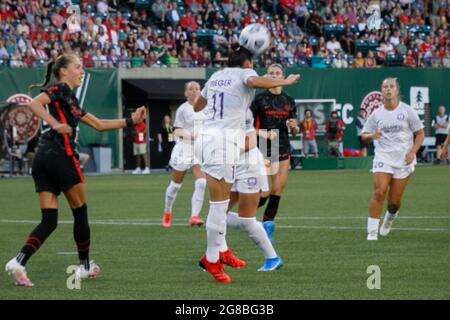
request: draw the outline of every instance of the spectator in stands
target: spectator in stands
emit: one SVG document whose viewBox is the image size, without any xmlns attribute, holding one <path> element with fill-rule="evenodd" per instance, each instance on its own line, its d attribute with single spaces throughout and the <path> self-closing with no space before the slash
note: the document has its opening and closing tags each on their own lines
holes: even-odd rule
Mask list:
<svg viewBox="0 0 450 320">
<path fill-rule="evenodd" d="M 338 52 L 340 53 L 337 53 L 336 57 L 333 61 L 332 66 L 334 68 L 348 68 L 348 63 L 346 59 L 342 56 L 342 53 Z"/>
<path fill-rule="evenodd" d="M 136 55 L 133 56 L 131 60 L 131 64 L 132 68 L 138 68 L 143 66 L 144 64 L 144 58 L 143 53 L 140 49 L 136 50 Z"/>
<path fill-rule="evenodd" d="M 197 30 L 198 27 L 195 19 L 192 15 L 192 12 L 189 10 L 187 10 L 180 20 L 180 25 L 189 33 L 190 33 Z"/>
<path fill-rule="evenodd" d="M 9 59 L 9 53 L 4 44 L 3 38 L 2 40 L 0 37 L 0 60 L 5 60 L 5 61 Z"/>
<path fill-rule="evenodd" d="M 357 39 L 383 50 L 377 50 L 378 63 L 383 63 L 387 54 L 407 55 L 408 50 L 418 50 L 416 66 L 421 67 L 440 67 L 450 65 L 450 58 L 448 50 L 448 12 L 445 2 L 433 1 L 425 5 L 420 1 L 415 1 L 410 5 L 403 5 L 400 0 L 390 0 L 381 6 L 384 21 L 378 30 L 368 31 L 366 9 L 368 1 L 324 1 L 310 0 L 307 7 L 304 0 L 262 1 L 229 0 L 218 2 L 199 0 L 186 0 L 183 18 L 175 0 L 155 0 L 147 10 L 129 1 L 81 1 L 81 33 L 73 33 L 65 25 L 54 25 L 52 21 L 58 14 L 67 20 L 68 3 L 61 0 L 58 6 L 52 6 L 50 1 L 0 1 L 0 37 L 5 43 L 9 60 L 13 58 L 14 50 L 19 47 L 21 60 L 26 57 L 26 52 L 30 49 L 37 66 L 45 59 L 37 44 L 42 43 L 46 56 L 53 49 L 61 53 L 79 49 L 82 56 L 87 50 L 92 57 L 98 48 L 106 54 L 112 46 L 120 56 L 126 55 L 122 48 L 132 49 L 132 56 L 137 56 L 136 49 L 143 51 L 144 60 L 148 58 L 148 53 L 165 33 L 173 33 L 178 56 L 186 46 L 185 41 L 201 43 L 198 49 L 209 51 L 209 56 L 213 57 L 218 49 L 224 57 L 228 52 L 228 47 L 234 40 L 234 34 L 250 23 L 266 23 L 273 29 L 273 37 L 276 44 L 261 61 L 261 67 L 272 54 L 277 61 L 288 64 L 293 63 L 310 64 L 311 54 L 306 53 L 307 59 L 297 45 L 305 38 L 313 42 L 319 40 L 320 46 L 314 48 L 320 59 L 310 65 L 326 67 L 330 59 L 328 54 L 336 54 L 340 51 L 356 57 L 355 46 Z M 210 41 L 198 41 L 193 30 L 202 29 L 220 31 L 211 48 Z M 320 37 L 330 38 L 324 27 L 327 23 L 343 26 L 345 30 L 333 33 L 337 40 L 327 42 L 324 50 Z M 177 32 L 168 31 L 168 25 Z M 32 58 L 27 57 L 26 65 Z M 140 39 L 143 32 L 145 40 Z M 223 36 L 227 41 L 220 41 Z M 165 38 L 163 44 L 168 46 Z M 357 48 L 364 51 L 368 48 Z M 12 63 L 16 66 L 21 63 Z"/>
<path fill-rule="evenodd" d="M 153 14 L 156 19 L 156 23 L 163 25 L 165 21 L 166 14 L 168 11 L 168 9 L 166 1 L 164 2 L 161 0 L 155 0 L 152 5 L 152 9 L 151 9 Z"/>
<path fill-rule="evenodd" d="M 200 12 L 204 11 L 203 6 L 204 0 L 184 0 L 184 2 L 185 4 L 192 13 L 196 14 Z"/>
<path fill-rule="evenodd" d="M 329 53 L 330 52 L 332 54 L 337 54 L 337 53 L 342 51 L 342 48 L 340 43 L 336 40 L 336 36 L 334 34 L 331 38 L 331 40 L 327 42 L 326 47 Z"/>
<path fill-rule="evenodd" d="M 367 68 L 373 68 L 377 67 L 377 62 L 372 51 L 370 50 L 369 50 L 365 59 L 364 60 L 364 67 Z"/>
<path fill-rule="evenodd" d="M 353 60 L 353 67 L 356 68 L 364 68 L 365 60 L 362 55 L 362 52 L 360 51 L 358 51 L 355 58 Z"/>
<path fill-rule="evenodd" d="M 10 62 L 10 67 L 14 68 L 18 68 L 23 67 L 25 66 L 23 62 L 22 61 L 22 56 L 18 48 L 17 47 L 14 51 L 12 59 Z"/>
<path fill-rule="evenodd" d="M 181 18 L 181 13 L 178 8 L 177 5 L 177 3 L 175 1 L 169 4 L 168 5 L 167 10 L 165 18 L 166 24 L 173 26 L 171 27 L 176 27 L 178 24 Z"/>
<path fill-rule="evenodd" d="M 414 53 L 413 55 L 413 51 L 410 49 L 409 49 L 404 59 L 403 64 L 405 67 L 409 67 L 413 68 L 417 67 L 416 59 Z"/>
</svg>

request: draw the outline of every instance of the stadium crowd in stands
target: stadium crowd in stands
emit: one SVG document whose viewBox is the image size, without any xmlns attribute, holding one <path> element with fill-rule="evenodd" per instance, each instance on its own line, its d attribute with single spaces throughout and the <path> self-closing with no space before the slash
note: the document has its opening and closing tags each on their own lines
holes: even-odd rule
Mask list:
<svg viewBox="0 0 450 320">
<path fill-rule="evenodd" d="M 106 68 L 111 67 L 127 68 L 150 67 L 223 67 L 231 43 L 236 42 L 240 29 L 253 22 L 265 23 L 272 31 L 273 47 L 255 62 L 259 66 L 277 63 L 287 66 L 299 66 L 318 68 L 371 68 L 383 66 L 428 67 L 450 67 L 450 46 L 448 26 L 450 21 L 450 1 L 422 0 L 381 0 L 382 23 L 379 30 L 368 30 L 367 22 L 369 1 L 359 0 L 278 0 L 225 0 L 221 1 L 201 0 L 144 0 L 126 1 L 118 0 L 104 1 L 81 0 L 77 1 L 55 0 L 0 0 L 0 67 L 41 67 L 52 57 L 72 51 L 78 54 L 86 67 Z M 80 28 L 70 24 L 68 9 L 71 3 L 80 6 Z"/>
</svg>

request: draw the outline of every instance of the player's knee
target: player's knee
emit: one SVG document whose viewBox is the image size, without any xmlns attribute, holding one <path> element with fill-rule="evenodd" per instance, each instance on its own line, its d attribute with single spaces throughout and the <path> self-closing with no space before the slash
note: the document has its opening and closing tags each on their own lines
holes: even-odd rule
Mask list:
<svg viewBox="0 0 450 320">
<path fill-rule="evenodd" d="M 41 225 L 44 226 L 47 231 L 48 234 L 52 233 L 57 227 L 58 223 L 58 220 L 57 213 L 58 212 L 54 213 L 43 215 L 41 222 Z M 53 210 L 55 209 L 50 209 Z"/>
<path fill-rule="evenodd" d="M 388 207 L 388 212 L 392 214 L 395 214 L 400 208 L 400 203 L 394 203 L 396 204 L 390 203 L 389 202 L 387 209 Z"/>
<path fill-rule="evenodd" d="M 273 185 L 270 191 L 270 194 L 275 195 L 281 195 L 283 191 L 283 187 L 280 185 Z"/>
<path fill-rule="evenodd" d="M 386 196 L 386 191 L 381 189 L 375 189 L 373 193 L 373 200 L 377 201 L 378 202 L 383 202 Z"/>
</svg>

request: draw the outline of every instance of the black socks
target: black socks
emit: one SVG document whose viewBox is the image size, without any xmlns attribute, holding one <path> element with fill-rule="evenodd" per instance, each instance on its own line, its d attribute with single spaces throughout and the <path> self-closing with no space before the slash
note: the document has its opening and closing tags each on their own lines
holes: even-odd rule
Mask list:
<svg viewBox="0 0 450 320">
<path fill-rule="evenodd" d="M 37 226 L 35 228 L 28 237 L 24 245 L 19 253 L 16 258 L 21 265 L 25 266 L 28 260 L 40 247 L 44 242 L 57 227 L 58 213 L 58 209 L 41 209 L 42 216 L 40 224 Z"/>
</svg>

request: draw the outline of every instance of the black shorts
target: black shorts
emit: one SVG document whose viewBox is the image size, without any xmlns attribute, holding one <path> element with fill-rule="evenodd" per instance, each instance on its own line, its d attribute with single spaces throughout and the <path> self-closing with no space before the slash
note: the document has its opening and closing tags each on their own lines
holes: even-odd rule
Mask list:
<svg viewBox="0 0 450 320">
<path fill-rule="evenodd" d="M 272 162 L 278 162 L 290 159 L 291 152 L 290 151 L 290 145 L 288 146 L 280 146 L 278 151 L 278 155 L 273 154 L 272 156 L 270 147 L 267 151 L 267 154 L 264 154 L 264 151 L 263 153 L 264 157 Z"/>
<path fill-rule="evenodd" d="M 445 134 L 436 134 L 436 140 L 435 144 L 436 148 L 438 146 L 443 146 L 444 143 L 447 137 L 447 135 Z"/>
<path fill-rule="evenodd" d="M 358 136 L 358 138 L 360 145 L 360 149 L 367 148 L 368 148 L 368 144 L 366 143 L 362 140 L 362 136 Z"/>
<path fill-rule="evenodd" d="M 76 184 L 84 182 L 84 178 L 83 176 L 77 160 L 75 156 L 69 157 L 62 155 L 47 154 L 37 153 L 33 161 L 32 170 L 32 174 L 35 184 L 35 188 L 36 192 L 41 192 L 46 191 L 57 195 L 68 190 Z"/>
</svg>

